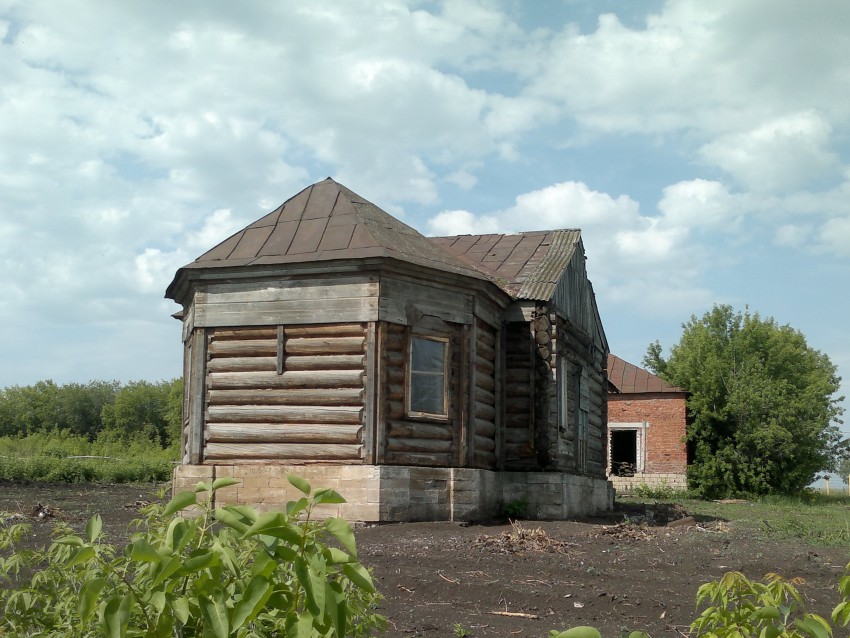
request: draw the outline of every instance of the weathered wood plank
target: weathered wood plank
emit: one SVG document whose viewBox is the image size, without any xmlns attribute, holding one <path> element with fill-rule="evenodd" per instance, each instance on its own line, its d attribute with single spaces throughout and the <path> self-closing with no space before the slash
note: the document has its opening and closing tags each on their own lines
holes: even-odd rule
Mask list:
<svg viewBox="0 0 850 638">
<path fill-rule="evenodd" d="M 323 406 L 362 406 L 364 402 L 364 393 L 362 388 L 354 387 L 352 388 L 327 388 L 319 389 L 313 388 L 265 390 L 209 390 L 208 395 L 209 405 L 278 405 Z"/>
<path fill-rule="evenodd" d="M 477 323 L 478 327 L 478 333 L 477 337 L 479 341 L 484 343 L 492 348 L 495 348 L 496 342 L 496 338 L 494 333 L 487 327 L 485 327 L 480 321 Z"/>
<path fill-rule="evenodd" d="M 520 414 L 529 415 L 531 405 L 530 401 L 530 397 L 522 396 L 518 397 L 514 396 L 507 396 L 505 399 L 505 412 L 512 414 Z"/>
<path fill-rule="evenodd" d="M 512 368 L 505 371 L 505 379 L 511 389 L 509 393 L 513 395 L 522 394 L 521 390 L 512 388 L 512 384 L 528 384 L 531 377 L 531 370 L 528 368 Z"/>
<path fill-rule="evenodd" d="M 387 444 L 387 452 L 397 452 L 432 453 L 436 452 L 451 453 L 454 448 L 451 440 L 435 439 L 418 439 L 395 437 L 388 437 Z"/>
<path fill-rule="evenodd" d="M 253 356 L 251 357 L 217 357 L 209 360 L 207 364 L 207 370 L 210 372 L 231 372 L 254 371 L 277 371 L 277 357 L 263 356 Z"/>
<path fill-rule="evenodd" d="M 289 425 L 277 423 L 212 423 L 207 426 L 206 438 L 207 442 L 250 443 L 314 443 L 331 444 L 335 443 L 356 444 L 361 443 L 362 425 L 314 424 L 305 424 Z"/>
<path fill-rule="evenodd" d="M 360 354 L 365 352 L 365 336 L 357 336 L 353 337 L 332 337 L 310 338 L 287 338 L 286 345 L 286 356 L 325 354 L 342 355 Z"/>
<path fill-rule="evenodd" d="M 208 388 L 213 389 L 235 389 L 318 388 L 363 387 L 365 372 L 361 370 L 349 370 L 341 371 L 287 371 L 281 374 L 263 372 L 221 373 L 209 373 L 208 378 Z"/>
<path fill-rule="evenodd" d="M 495 371 L 495 364 L 491 361 L 487 361 L 479 357 L 476 358 L 475 367 L 478 374 L 493 376 Z"/>
<path fill-rule="evenodd" d="M 195 325 L 201 327 L 208 327 L 242 325 L 248 326 L 289 324 L 313 324 L 318 316 L 332 323 L 357 322 L 365 322 L 376 320 L 378 315 L 378 298 L 342 298 L 337 299 L 312 300 L 308 303 L 302 300 L 268 302 L 260 304 L 251 303 L 201 304 L 196 306 Z"/>
<path fill-rule="evenodd" d="M 219 422 L 237 422 L 241 423 L 254 422 L 295 423 L 362 424 L 362 407 L 293 406 L 287 405 L 262 406 L 254 405 L 211 405 L 208 409 L 208 423 Z"/>
<path fill-rule="evenodd" d="M 284 369 L 292 371 L 323 370 L 342 370 L 365 369 L 366 365 L 366 356 L 362 354 L 346 354 L 344 355 L 316 355 L 294 356 L 286 356 L 284 362 Z"/>
<path fill-rule="evenodd" d="M 400 421 L 392 420 L 388 422 L 388 436 L 393 437 L 412 439 L 435 439 L 452 441 L 453 436 L 450 426 L 420 422 Z"/>
<path fill-rule="evenodd" d="M 405 416 L 405 409 L 404 402 L 400 400 L 396 400 L 388 399 L 386 403 L 386 417 L 389 419 L 403 419 Z"/>
<path fill-rule="evenodd" d="M 241 327 L 239 328 L 211 328 L 209 332 L 213 340 L 219 341 L 224 340 L 265 339 L 277 339 L 277 327 Z"/>
<path fill-rule="evenodd" d="M 529 414 L 521 414 L 507 413 L 505 419 L 506 428 L 511 429 L 519 428 L 528 430 L 531 426 L 531 420 Z"/>
<path fill-rule="evenodd" d="M 225 459 L 268 459 L 291 460 L 343 460 L 356 461 L 361 459 L 361 452 L 362 446 L 354 444 L 324 444 L 254 443 L 215 443 L 211 442 L 206 445 L 205 458 L 210 460 Z"/>
<path fill-rule="evenodd" d="M 493 393 L 495 389 L 495 378 L 491 375 L 485 375 L 479 374 L 475 376 L 475 383 L 477 387 L 490 392 Z"/>
<path fill-rule="evenodd" d="M 280 280 L 273 282 L 231 284 L 231 283 L 213 284 L 196 293 L 195 300 L 203 304 L 218 305 L 237 303 L 247 303 L 260 304 L 287 301 L 314 301 L 344 298 L 375 297 L 379 294 L 377 282 L 323 280 L 319 279 L 309 280 L 302 279 L 286 281 Z"/>
<path fill-rule="evenodd" d="M 203 437 L 205 390 L 204 378 L 205 374 L 205 365 L 207 357 L 206 350 L 206 336 L 204 328 L 196 328 L 191 339 L 191 366 L 188 392 L 190 392 L 189 415 L 187 447 L 189 459 L 192 464 L 199 464 L 203 458 Z"/>
<path fill-rule="evenodd" d="M 480 341 L 477 344 L 477 353 L 479 357 L 489 361 L 495 360 L 495 347 L 484 343 Z"/>
<path fill-rule="evenodd" d="M 270 339 L 251 339 L 229 340 L 221 340 L 213 338 L 210 343 L 208 349 L 208 354 L 211 358 L 218 357 L 273 357 L 277 358 L 277 337 Z"/>
<path fill-rule="evenodd" d="M 386 454 L 386 463 L 389 464 L 418 466 L 437 467 L 442 467 L 451 466 L 454 456 L 450 453 L 439 454 L 435 453 L 409 452 L 398 452 L 388 451 Z"/>
</svg>

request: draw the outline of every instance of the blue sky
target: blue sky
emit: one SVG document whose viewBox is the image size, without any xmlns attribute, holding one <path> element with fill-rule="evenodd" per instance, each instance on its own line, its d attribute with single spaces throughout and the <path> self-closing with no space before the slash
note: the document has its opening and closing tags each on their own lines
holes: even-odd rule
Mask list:
<svg viewBox="0 0 850 638">
<path fill-rule="evenodd" d="M 428 235 L 581 227 L 589 265 L 612 352 L 639 364 L 649 342 L 676 343 L 683 322 L 721 302 L 748 308 L 804 332 L 811 346 L 827 353 L 845 377 L 850 376 L 850 291 L 850 2 L 801 3 L 789 0 L 642 2 L 539 1 L 365 2 L 165 2 L 123 3 L 0 0 L 0 323 L 0 388 L 50 378 L 60 383 L 98 379 L 166 379 L 180 375 L 180 328 L 163 293 L 176 269 L 313 182 L 331 176 Z"/>
</svg>

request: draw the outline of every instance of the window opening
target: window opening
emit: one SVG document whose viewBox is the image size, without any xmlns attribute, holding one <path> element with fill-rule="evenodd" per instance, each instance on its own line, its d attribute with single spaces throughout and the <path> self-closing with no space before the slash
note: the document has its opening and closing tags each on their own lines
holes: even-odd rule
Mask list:
<svg viewBox="0 0 850 638">
<path fill-rule="evenodd" d="M 638 434 L 637 430 L 611 430 L 611 471 L 614 476 L 634 476 L 638 469 Z"/>
<path fill-rule="evenodd" d="M 448 340 L 443 338 L 412 336 L 410 343 L 408 375 L 408 412 L 412 415 L 446 417 L 448 413 L 447 408 L 447 392 Z"/>
</svg>

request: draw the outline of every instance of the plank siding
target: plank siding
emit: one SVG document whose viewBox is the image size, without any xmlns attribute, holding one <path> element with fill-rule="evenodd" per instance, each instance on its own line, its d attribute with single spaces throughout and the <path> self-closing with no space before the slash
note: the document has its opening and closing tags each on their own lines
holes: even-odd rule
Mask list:
<svg viewBox="0 0 850 638">
<path fill-rule="evenodd" d="M 361 461 L 363 457 L 365 400 L 367 323 L 298 326 L 227 328 L 209 329 L 206 347 L 204 459 L 210 461 L 232 460 L 236 462 L 274 459 L 288 462 Z"/>
</svg>

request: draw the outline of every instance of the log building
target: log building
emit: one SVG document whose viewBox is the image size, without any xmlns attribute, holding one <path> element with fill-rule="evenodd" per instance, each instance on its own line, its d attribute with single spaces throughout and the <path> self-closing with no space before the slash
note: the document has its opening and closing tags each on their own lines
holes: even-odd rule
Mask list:
<svg viewBox="0 0 850 638">
<path fill-rule="evenodd" d="M 317 487 L 334 487 L 348 499 L 347 504 L 327 506 L 327 513 L 367 521 L 478 519 L 496 514 L 504 503 L 525 503 L 530 516 L 555 519 L 610 509 L 614 493 L 607 479 L 607 343 L 585 267 L 585 255 L 579 230 L 427 238 L 337 182 L 327 179 L 300 192 L 273 211 L 178 270 L 165 295 L 182 305 L 184 357 L 184 423 L 181 465 L 175 469 L 174 490 L 193 486 L 196 481 L 225 476 L 241 478 L 241 484 L 219 491 L 219 500 L 279 508 L 293 495 L 285 474 L 299 473 Z"/>
</svg>

